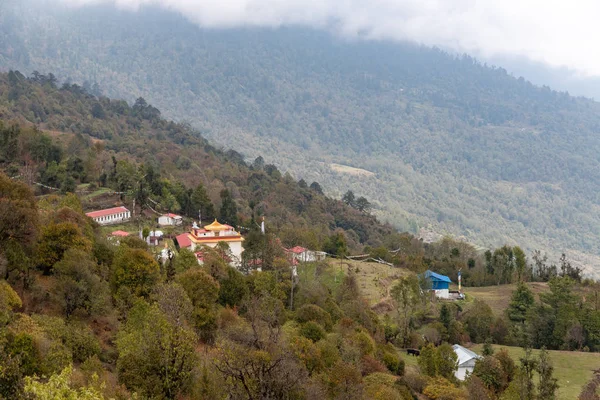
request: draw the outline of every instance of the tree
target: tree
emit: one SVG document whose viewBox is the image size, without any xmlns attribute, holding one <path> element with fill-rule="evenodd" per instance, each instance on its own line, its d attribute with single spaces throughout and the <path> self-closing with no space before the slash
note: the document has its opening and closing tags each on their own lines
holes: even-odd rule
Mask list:
<svg viewBox="0 0 600 400">
<path fill-rule="evenodd" d="M 108 305 L 108 284 L 93 272 L 97 264 L 86 251 L 75 248 L 66 251 L 62 260 L 55 264 L 54 268 L 54 272 L 57 278 L 57 283 L 53 293 L 55 297 L 62 306 L 66 318 L 69 318 L 78 308 L 90 314 L 101 313 Z"/>
<path fill-rule="evenodd" d="M 349 190 L 343 195 L 342 200 L 346 205 L 347 205 L 354 208 L 356 204 L 355 205 L 356 199 L 354 193 L 350 190 Z"/>
<path fill-rule="evenodd" d="M 200 212 L 203 219 L 209 220 L 215 217 L 215 213 L 214 206 L 207 193 L 205 188 L 202 184 L 198 184 L 192 193 L 191 198 L 192 209 L 190 217 L 196 217 L 198 212 Z"/>
<path fill-rule="evenodd" d="M 194 253 L 190 250 L 186 248 L 181 248 L 178 253 L 175 257 L 173 261 L 173 265 L 176 273 L 183 273 L 190 269 L 199 267 L 198 259 Z"/>
<path fill-rule="evenodd" d="M 527 261 L 526 256 L 523 250 L 519 246 L 513 247 L 513 251 L 515 267 L 515 271 L 517 275 L 517 282 L 521 282 L 525 277 L 527 270 Z"/>
<path fill-rule="evenodd" d="M 357 198 L 355 202 L 355 208 L 360 211 L 362 212 L 369 213 L 371 209 L 372 205 L 371 204 L 366 198 L 361 196 L 362 197 Z"/>
<path fill-rule="evenodd" d="M 541 303 L 531 308 L 527 320 L 529 328 L 529 332 L 532 342 L 535 347 L 546 347 L 554 349 L 558 349 L 562 346 L 569 331 L 580 319 L 581 310 L 578 306 L 579 299 L 577 295 L 572 292 L 574 281 L 569 277 L 554 277 L 549 282 L 550 291 L 545 293 L 540 294 Z"/>
<path fill-rule="evenodd" d="M 191 301 L 193 308 L 191 319 L 194 327 L 197 331 L 201 339 L 207 342 L 212 342 L 214 338 L 214 334 L 216 330 L 216 306 L 219 295 L 220 287 L 219 283 L 202 269 L 191 269 L 177 276 L 176 280 L 184 289 Z"/>
<path fill-rule="evenodd" d="M 525 322 L 528 310 L 534 305 L 535 299 L 533 293 L 525 283 L 519 282 L 516 288 L 512 293 L 510 302 L 506 312 L 509 320 L 521 324 Z"/>
<path fill-rule="evenodd" d="M 399 322 L 402 328 L 402 337 L 403 345 L 406 346 L 409 339 L 409 331 L 414 308 L 420 300 L 420 289 L 418 279 L 414 276 L 401 278 L 390 291 L 391 296 L 396 303 L 398 316 L 402 319 Z"/>
<path fill-rule="evenodd" d="M 476 299 L 474 303 L 464 315 L 464 321 L 466 330 L 469 334 L 472 340 L 477 343 L 481 343 L 490 337 L 492 327 L 494 323 L 494 315 L 490 307 L 483 300 Z"/>
<path fill-rule="evenodd" d="M 538 395 L 539 399 L 550 400 L 556 399 L 556 392 L 559 387 L 557 380 L 553 375 L 553 371 L 554 369 L 551 361 L 549 358 L 548 351 L 543 347 L 539 355 L 539 361 L 537 368 L 539 375 Z"/>
<path fill-rule="evenodd" d="M 160 280 L 160 267 L 154 258 L 143 249 L 130 248 L 122 244 L 117 252 L 113 261 L 111 277 L 111 284 L 114 294 L 122 286 L 127 287 L 134 294 L 138 296 L 148 296 L 154 286 Z"/>
<path fill-rule="evenodd" d="M 310 186 L 310 189 L 314 191 L 319 194 L 323 195 L 323 191 L 321 185 L 317 182 L 312 182 Z"/>
<path fill-rule="evenodd" d="M 91 386 L 85 386 L 78 389 L 71 388 L 70 384 L 71 376 L 73 372 L 72 366 L 68 366 L 59 374 L 53 374 L 46 382 L 30 377 L 26 377 L 24 391 L 38 400 L 104 400 L 105 398 L 99 390 Z"/>
<path fill-rule="evenodd" d="M 21 299 L 18 295 L 6 281 L 0 279 L 0 328 L 2 328 L 9 322 L 13 309 L 21 307 L 22 303 Z"/>
<path fill-rule="evenodd" d="M 348 251 L 346 239 L 342 232 L 337 232 L 330 236 L 325 242 L 323 246 L 323 250 L 327 253 L 341 257 L 348 255 Z"/>
<path fill-rule="evenodd" d="M 262 156 L 258 156 L 254 161 L 252 165 L 252 168 L 255 170 L 261 170 L 264 168 L 265 164 L 264 158 Z"/>
<path fill-rule="evenodd" d="M 31 191 L 25 184 L 9 179 L 4 173 L 0 172 L 0 259 L 6 258 L 6 250 L 10 248 L 25 255 L 33 255 L 33 249 L 35 245 L 37 236 L 38 216 L 37 208 L 34 195 Z M 13 262 L 9 262 L 4 272 L 4 279 L 8 278 L 10 272 L 19 268 L 21 260 L 14 259 Z"/>
<path fill-rule="evenodd" d="M 79 249 L 85 252 L 90 252 L 92 247 L 91 243 L 83 234 L 79 226 L 72 222 L 50 222 L 43 227 L 38 250 L 39 264 L 45 273 L 51 272 L 54 264 L 62 259 L 64 253 L 69 249 Z"/>
<path fill-rule="evenodd" d="M 536 360 L 532 358 L 531 352 L 531 348 L 525 348 L 525 352 L 524 356 L 520 358 L 520 372 L 519 376 L 520 384 L 520 398 L 524 400 L 533 400 L 535 397 L 535 386 L 533 380 L 533 375 L 536 370 L 537 366 Z"/>
<path fill-rule="evenodd" d="M 223 189 L 220 193 L 222 204 L 220 210 L 220 218 L 225 222 L 231 225 L 236 226 L 238 225 L 237 206 L 229 190 Z"/>
<path fill-rule="evenodd" d="M 501 363 L 493 356 L 489 355 L 477 360 L 474 368 L 472 374 L 478 377 L 491 392 L 496 394 L 504 390 L 508 382 L 507 378 L 504 373 Z"/>
<path fill-rule="evenodd" d="M 431 343 L 421 349 L 421 353 L 418 360 L 419 367 L 422 373 L 431 377 L 440 376 L 452 381 L 454 380 L 454 373 L 458 367 L 457 360 L 457 356 L 452 347 L 448 344 L 443 344 L 436 348 Z"/>
<path fill-rule="evenodd" d="M 174 324 L 157 305 L 151 305 L 141 302 L 132 309 L 124 329 L 119 332 L 117 339 L 117 347 L 119 354 L 117 362 L 118 379 L 129 388 L 137 391 L 145 397 L 174 399 L 180 394 L 185 393 L 189 385 L 193 367 L 196 362 L 194 347 L 196 340 L 195 334 L 184 325 Z"/>
<path fill-rule="evenodd" d="M 240 306 L 248 296 L 249 292 L 248 286 L 244 277 L 238 270 L 232 267 L 227 267 L 227 276 L 219 280 L 220 286 L 218 302 L 222 305 L 231 307 Z"/>
<path fill-rule="evenodd" d="M 576 281 L 580 283 L 582 276 L 582 269 L 579 267 L 573 267 L 571 263 L 568 260 L 565 254 L 563 253 L 560 259 L 560 276 L 564 277 L 567 276 Z"/>
<path fill-rule="evenodd" d="M 6 348 L 4 344 L 0 344 L 0 398 L 5 399 L 16 399 L 23 398 L 23 388 L 24 384 L 23 375 L 23 369 L 21 365 L 21 360 L 19 356 L 11 354 Z"/>
</svg>

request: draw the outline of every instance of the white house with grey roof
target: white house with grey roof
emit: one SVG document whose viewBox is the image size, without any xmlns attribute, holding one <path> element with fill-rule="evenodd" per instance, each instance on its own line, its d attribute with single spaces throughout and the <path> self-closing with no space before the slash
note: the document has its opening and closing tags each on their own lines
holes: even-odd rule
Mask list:
<svg viewBox="0 0 600 400">
<path fill-rule="evenodd" d="M 457 365 L 459 366 L 455 372 L 455 376 L 457 379 L 462 381 L 465 380 L 468 374 L 472 373 L 475 366 L 476 361 L 482 358 L 481 356 L 468 349 L 456 344 L 452 346 L 457 356 L 458 360 Z"/>
</svg>

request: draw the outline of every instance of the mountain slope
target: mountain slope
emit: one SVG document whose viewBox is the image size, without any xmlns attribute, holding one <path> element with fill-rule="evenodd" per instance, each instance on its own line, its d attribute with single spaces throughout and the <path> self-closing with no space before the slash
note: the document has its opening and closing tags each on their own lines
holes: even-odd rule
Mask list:
<svg viewBox="0 0 600 400">
<path fill-rule="evenodd" d="M 593 264 L 600 253 L 599 235 L 600 143 L 600 104 L 572 97 L 513 78 L 503 70 L 481 65 L 469 57 L 455 58 L 440 51 L 407 44 L 345 41 L 323 32 L 295 29 L 204 30 L 186 21 L 183 17 L 149 7 L 135 13 L 100 6 L 66 10 L 46 2 L 46 7 L 8 1 L 0 14 L 0 67 L 54 72 L 60 79 L 95 82 L 110 96 L 131 99 L 142 95 L 174 119 L 189 121 L 209 138 L 252 157 L 260 155 L 305 179 L 322 181 L 337 196 L 349 188 L 375 202 L 379 216 L 407 230 L 431 224 L 435 230 L 463 235 L 482 245 L 519 244 L 555 253 L 566 250 L 573 258 Z M 373 173 L 349 174 L 347 168 L 332 168 L 331 163 L 363 169 Z"/>
</svg>

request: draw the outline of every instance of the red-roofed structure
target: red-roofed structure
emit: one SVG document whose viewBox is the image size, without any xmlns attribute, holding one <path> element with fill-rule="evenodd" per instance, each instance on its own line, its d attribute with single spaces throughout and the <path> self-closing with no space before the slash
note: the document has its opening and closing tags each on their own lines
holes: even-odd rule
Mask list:
<svg viewBox="0 0 600 400">
<path fill-rule="evenodd" d="M 90 217 L 99 224 L 104 225 L 123 222 L 129 220 L 131 217 L 131 212 L 124 206 L 101 210 L 86 213 L 86 216 Z"/>
<path fill-rule="evenodd" d="M 326 256 L 326 253 L 319 251 L 312 251 L 300 246 L 296 246 L 290 249 L 285 249 L 285 252 L 289 254 L 292 260 L 303 262 L 311 262 L 324 260 Z"/>
<path fill-rule="evenodd" d="M 192 245 L 192 242 L 190 238 L 188 233 L 184 233 L 179 235 L 175 238 L 178 244 L 180 249 L 182 248 L 186 248 L 191 249 Z"/>
<path fill-rule="evenodd" d="M 307 249 L 300 246 L 296 246 L 291 249 L 288 250 L 295 254 L 299 254 L 303 253 L 307 251 Z"/>
<path fill-rule="evenodd" d="M 111 234 L 112 236 L 125 237 L 129 236 L 130 234 L 127 232 L 120 230 L 116 230 L 118 231 L 113 231 Z"/>
</svg>

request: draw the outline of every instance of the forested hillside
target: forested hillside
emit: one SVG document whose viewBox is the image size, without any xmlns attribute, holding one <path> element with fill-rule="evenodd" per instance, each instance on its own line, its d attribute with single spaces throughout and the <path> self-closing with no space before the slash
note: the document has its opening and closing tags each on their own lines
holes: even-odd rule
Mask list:
<svg viewBox="0 0 600 400">
<path fill-rule="evenodd" d="M 196 218 L 200 209 L 205 221 L 218 216 L 230 224 L 255 227 L 259 218 L 266 217 L 267 225 L 280 233 L 285 245 L 301 245 L 318 248 L 338 230 L 347 237 L 351 249 L 361 251 L 364 245 L 380 246 L 385 236 L 393 232 L 392 227 L 381 224 L 365 209 L 361 211 L 324 195 L 318 182 L 295 181 L 289 174 L 283 175 L 273 164 L 265 164 L 260 157 L 249 166 L 236 151 L 216 149 L 188 126 L 161 119 L 160 111 L 140 98 L 131 106 L 125 101 L 93 96 L 77 85 L 56 86 L 54 75 L 35 74 L 29 79 L 16 70 L 0 76 L 0 166 L 9 173 L 31 185 L 37 182 L 42 193 L 75 192 L 77 184 L 109 186 L 123 195 L 108 198 L 109 204 L 133 197 L 142 208 L 154 207 L 163 212 L 180 212 L 185 216 Z M 233 210 L 226 207 L 233 202 Z"/>
<path fill-rule="evenodd" d="M 8 72 L 0 75 L 0 399 L 17 399 L 315 399 L 379 400 L 498 398 L 515 399 L 525 391 L 530 399 L 573 398 L 591 378 L 583 393 L 596 389 L 588 365 L 571 354 L 559 371 L 578 376 L 554 378 L 552 361 L 560 355 L 543 348 L 593 352 L 600 351 L 600 313 L 597 304 L 600 287 L 563 256 L 556 265 L 537 252 L 530 259 L 518 245 L 482 252 L 467 243 L 448 238 L 428 244 L 407 233 L 398 233 L 369 214 L 369 200 L 347 192 L 340 201 L 325 196 L 318 182 L 296 181 L 259 157 L 248 165 L 236 151 L 217 149 L 188 126 L 163 119 L 159 110 L 139 97 L 133 104 L 92 94 L 77 84 L 58 84 L 54 74 Z M 214 249 L 201 248 L 202 266 L 192 251 L 177 247 L 167 238 L 157 247 L 135 237 L 156 225 L 157 213 L 176 211 L 186 216 L 184 226 L 160 228 L 170 235 L 185 231 L 200 209 L 205 221 L 215 217 L 244 231 L 242 265 L 230 267 L 229 246 L 223 241 Z M 456 302 L 438 302 L 421 274 L 427 268 L 448 275 L 455 283 L 462 272 L 463 294 Z M 449 343 L 487 343 L 470 379 L 462 382 L 455 376 L 457 356 Z M 134 217 L 121 225 L 101 226 L 83 214 L 88 210 L 125 204 L 132 207 Z M 337 257 L 317 262 L 292 261 L 283 248 L 301 244 Z M 516 360 L 504 350 L 493 353 L 490 343 L 541 348 L 537 355 L 528 353 Z M 129 237 L 113 236 L 116 228 L 128 229 Z M 265 233 L 256 222 L 266 216 Z M 171 249 L 171 257 L 163 257 L 163 245 Z M 533 370 L 539 372 L 539 381 L 533 382 Z M 420 355 L 418 361 L 404 352 Z"/>
<path fill-rule="evenodd" d="M 289 171 L 298 179 L 321 182 L 336 197 L 349 189 L 372 200 L 377 215 L 401 228 L 413 230 L 432 223 L 434 230 L 462 235 L 482 245 L 521 244 L 529 250 L 567 251 L 574 260 L 598 266 L 600 213 L 598 208 L 600 106 L 595 102 L 570 96 L 511 77 L 502 69 L 481 65 L 469 57 L 454 57 L 438 50 L 397 43 L 351 41 L 315 31 L 295 29 L 206 30 L 200 28 L 177 15 L 153 8 L 142 8 L 139 12 L 117 11 L 107 6 L 64 9 L 50 1 L 33 8 L 29 2 L 6 1 L 0 8 L 0 68 L 54 72 L 58 78 L 84 84 L 92 92 L 133 100 L 141 95 L 169 116 L 195 126 L 203 135 L 228 148 L 235 148 L 250 160 L 259 155 Z M 101 140 L 102 132 L 93 132 Z"/>
</svg>

